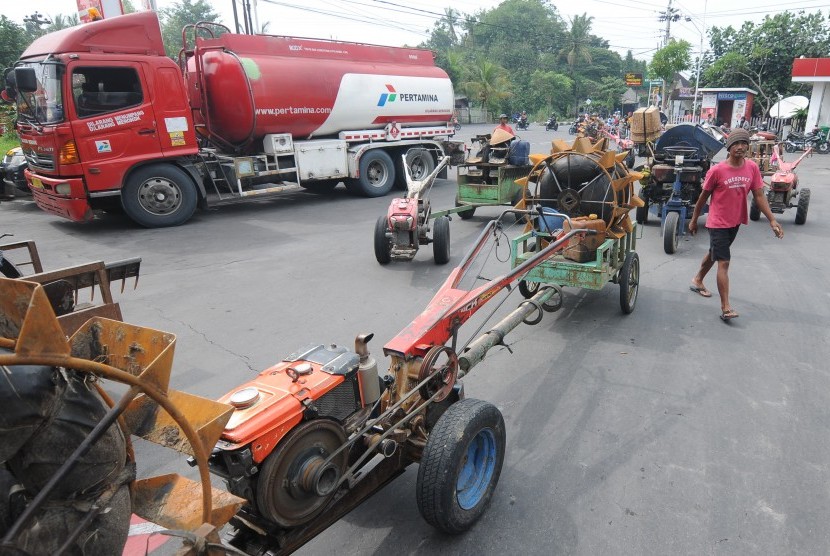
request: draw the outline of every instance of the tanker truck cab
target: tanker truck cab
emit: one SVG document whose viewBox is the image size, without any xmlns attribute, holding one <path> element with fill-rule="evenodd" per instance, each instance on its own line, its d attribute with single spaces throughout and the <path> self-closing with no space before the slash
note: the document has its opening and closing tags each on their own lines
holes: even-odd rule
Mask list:
<svg viewBox="0 0 830 556">
<path fill-rule="evenodd" d="M 77 27 L 42 37 L 32 44 L 15 67 L 19 119 L 18 130 L 29 167 L 27 177 L 35 201 L 41 209 L 74 221 L 90 221 L 96 209 L 124 209 L 131 218 L 144 225 L 173 225 L 183 223 L 192 215 L 198 200 L 198 188 L 194 179 L 174 163 L 198 152 L 191 114 L 177 64 L 165 56 L 160 37 L 156 43 L 125 47 L 128 53 L 120 55 L 101 52 Z M 108 47 L 119 50 L 128 36 Z M 148 169 L 153 170 L 153 182 L 147 179 Z M 48 49 L 51 53 L 44 57 L 37 54 Z M 132 37 L 136 44 L 145 38 Z"/>
</svg>

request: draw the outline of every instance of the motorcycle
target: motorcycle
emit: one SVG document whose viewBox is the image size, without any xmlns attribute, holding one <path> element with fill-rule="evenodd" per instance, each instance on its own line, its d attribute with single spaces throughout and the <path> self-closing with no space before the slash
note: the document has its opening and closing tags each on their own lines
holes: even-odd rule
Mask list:
<svg viewBox="0 0 830 556">
<path fill-rule="evenodd" d="M 526 119 L 519 119 L 519 120 L 516 125 L 519 130 L 527 130 L 529 127 L 529 121 Z"/>
<path fill-rule="evenodd" d="M 799 151 L 806 151 L 809 147 L 820 154 L 827 154 L 830 150 L 830 143 L 817 126 L 812 132 L 808 134 L 804 134 L 797 132 L 791 132 L 783 143 L 784 149 L 787 153 L 791 153 Z"/>
<path fill-rule="evenodd" d="M 569 129 L 568 132 L 571 135 L 576 135 L 576 134 L 578 131 L 578 124 L 575 122 L 574 122 Z"/>
<path fill-rule="evenodd" d="M 547 120 L 545 130 L 546 128 L 546 131 L 552 130 L 557 131 L 559 126 L 558 121 L 554 118 L 552 117 Z"/>
<path fill-rule="evenodd" d="M 459 122 L 457 117 L 453 117 L 452 121 L 451 122 L 455 130 L 457 131 L 461 129 L 461 125 Z"/>
</svg>

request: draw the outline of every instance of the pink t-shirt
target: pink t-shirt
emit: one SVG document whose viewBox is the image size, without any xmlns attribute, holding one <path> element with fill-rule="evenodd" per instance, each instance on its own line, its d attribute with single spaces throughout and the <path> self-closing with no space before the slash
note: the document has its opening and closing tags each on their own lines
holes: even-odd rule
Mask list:
<svg viewBox="0 0 830 556">
<path fill-rule="evenodd" d="M 709 211 L 706 222 L 706 228 L 729 228 L 748 223 L 747 194 L 752 191 L 763 187 L 763 181 L 757 164 L 753 160 L 744 159 L 744 163 L 739 167 L 734 167 L 723 161 L 714 166 L 707 172 L 703 186 L 704 190 L 712 192 L 709 202 Z"/>
</svg>

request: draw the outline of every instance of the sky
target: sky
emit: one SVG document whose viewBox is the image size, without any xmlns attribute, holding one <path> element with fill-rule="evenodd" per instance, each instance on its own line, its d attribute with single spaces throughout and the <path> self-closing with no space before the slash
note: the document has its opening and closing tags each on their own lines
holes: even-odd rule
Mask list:
<svg viewBox="0 0 830 556">
<path fill-rule="evenodd" d="M 745 21 L 761 22 L 765 16 L 785 11 L 830 12 L 830 0 L 729 0 L 588 0 L 572 1 L 550 0 L 565 20 L 583 13 L 593 16 L 592 32 L 609 41 L 611 48 L 623 56 L 630 49 L 636 58 L 649 60 L 665 36 L 666 24 L 658 20 L 660 13 L 666 11 L 669 1 L 681 19 L 670 24 L 671 37 L 690 41 L 695 56 L 700 49 L 702 33 L 707 27 L 732 25 L 737 28 Z M 269 23 L 266 31 L 270 34 L 322 38 L 396 46 L 418 44 L 428 38 L 429 30 L 449 5 L 463 13 L 472 13 L 497 6 L 501 0 L 420 0 L 416 3 L 399 0 L 250 0 L 256 3 L 260 24 Z M 47 16 L 74 13 L 77 9 L 77 0 L 30 0 L 26 2 L 4 0 L 2 13 L 18 23 L 35 11 Z M 233 24 L 232 0 L 208 0 L 227 26 Z M 176 0 L 155 0 L 159 9 L 169 6 Z M 132 0 L 134 6 L 141 7 L 141 0 Z"/>
</svg>

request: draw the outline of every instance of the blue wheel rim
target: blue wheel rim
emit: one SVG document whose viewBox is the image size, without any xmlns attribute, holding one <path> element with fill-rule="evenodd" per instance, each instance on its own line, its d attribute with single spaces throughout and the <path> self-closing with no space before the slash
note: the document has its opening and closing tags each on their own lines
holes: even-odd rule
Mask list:
<svg viewBox="0 0 830 556">
<path fill-rule="evenodd" d="M 483 429 L 473 438 L 467 448 L 465 459 L 459 474 L 456 485 L 456 495 L 459 506 L 466 511 L 475 507 L 485 495 L 492 479 L 496 463 L 496 442 L 494 432 L 489 429 Z"/>
</svg>

